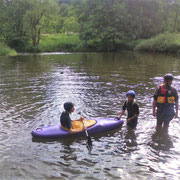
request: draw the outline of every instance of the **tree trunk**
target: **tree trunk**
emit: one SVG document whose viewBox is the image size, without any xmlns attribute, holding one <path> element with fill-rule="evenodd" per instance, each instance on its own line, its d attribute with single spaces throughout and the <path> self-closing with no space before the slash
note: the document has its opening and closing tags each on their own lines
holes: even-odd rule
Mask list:
<svg viewBox="0 0 180 180">
<path fill-rule="evenodd" d="M 34 27 L 32 29 L 32 36 L 33 46 L 35 47 L 39 45 L 40 37 L 40 28 L 39 28 L 37 33 L 37 29 L 38 28 Z"/>
<path fill-rule="evenodd" d="M 177 18 L 178 14 L 177 16 L 177 11 L 175 15 L 174 28 L 174 32 L 176 32 L 176 30 Z"/>
</svg>

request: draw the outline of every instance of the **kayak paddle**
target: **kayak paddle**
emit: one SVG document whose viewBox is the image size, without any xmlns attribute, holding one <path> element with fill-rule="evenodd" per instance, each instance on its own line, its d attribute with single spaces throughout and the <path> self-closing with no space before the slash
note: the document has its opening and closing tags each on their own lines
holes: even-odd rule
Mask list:
<svg viewBox="0 0 180 180">
<path fill-rule="evenodd" d="M 89 154 L 91 152 L 92 148 L 92 141 L 89 135 L 88 134 L 87 129 L 85 127 L 84 121 L 82 119 L 83 127 L 84 127 L 87 139 L 87 149 L 89 150 Z"/>
</svg>

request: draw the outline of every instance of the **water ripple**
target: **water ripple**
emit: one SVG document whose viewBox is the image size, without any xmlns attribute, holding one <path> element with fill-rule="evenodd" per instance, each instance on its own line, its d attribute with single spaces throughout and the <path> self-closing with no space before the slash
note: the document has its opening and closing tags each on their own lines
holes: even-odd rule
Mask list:
<svg viewBox="0 0 180 180">
<path fill-rule="evenodd" d="M 156 120 L 152 115 L 152 99 L 155 88 L 163 81 L 162 77 L 166 71 L 173 72 L 175 76 L 174 85 L 179 92 L 180 88 L 179 77 L 180 61 L 174 57 L 161 55 L 141 54 L 127 52 L 114 54 L 109 53 L 105 54 L 89 53 L 91 54 L 44 54 L 47 56 L 35 55 L 23 55 L 11 57 L 1 58 L 0 75 L 0 126 L 1 130 L 0 135 L 0 169 L 1 179 L 99 179 L 103 180 L 110 179 L 180 179 L 180 164 L 178 160 L 180 156 L 180 143 L 179 139 L 180 129 L 178 128 L 180 124 L 179 119 L 174 119 L 170 125 L 168 132 L 156 130 Z M 72 119 L 79 118 L 79 111 L 85 118 L 98 117 L 114 117 L 118 115 L 126 98 L 126 92 L 130 89 L 135 90 L 138 103 L 140 107 L 140 112 L 138 125 L 136 130 L 131 130 L 126 127 L 126 116 L 123 116 L 124 123 L 123 127 L 114 131 L 92 137 L 93 145 L 92 151 L 89 155 L 86 146 L 86 138 L 82 137 L 78 139 L 37 140 L 31 138 L 31 130 L 37 127 L 50 125 L 59 123 L 59 118 L 60 114 L 63 110 L 63 103 L 66 101 L 71 101 L 75 103 L 76 110 L 72 115 Z"/>
</svg>

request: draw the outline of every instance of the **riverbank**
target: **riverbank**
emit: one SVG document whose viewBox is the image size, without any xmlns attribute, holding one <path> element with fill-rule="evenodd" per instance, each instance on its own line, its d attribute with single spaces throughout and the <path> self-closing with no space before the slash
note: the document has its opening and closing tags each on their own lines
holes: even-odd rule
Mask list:
<svg viewBox="0 0 180 180">
<path fill-rule="evenodd" d="M 39 45 L 36 47 L 34 47 L 31 45 L 28 46 L 27 49 L 28 52 L 62 52 L 60 51 L 69 52 L 67 51 L 75 52 L 82 51 L 86 50 L 83 47 L 83 43 L 80 39 L 78 35 L 79 34 L 45 34 L 43 35 L 42 36 Z"/>
<path fill-rule="evenodd" d="M 83 41 L 80 39 L 78 34 L 43 34 L 41 38 L 39 45 L 35 47 L 32 46 L 31 43 L 22 51 L 27 52 L 78 52 L 90 52 L 92 51 L 99 52 L 104 50 L 99 50 L 98 48 L 94 47 L 93 48 L 88 44 L 85 45 Z M 172 53 L 179 54 L 180 52 L 180 33 L 163 33 L 149 39 L 145 40 L 140 40 L 129 42 L 124 43 L 120 46 L 121 48 L 116 50 L 116 51 L 129 50 L 134 51 L 149 52 L 168 53 Z M 1 43 L 0 46 L 0 55 L 16 55 L 16 51 L 6 46 Z"/>
<path fill-rule="evenodd" d="M 117 46 L 114 50 L 110 50 L 104 49 L 99 47 L 98 42 L 96 43 L 92 40 L 85 42 L 79 38 L 79 34 L 77 33 L 73 34 L 46 34 L 42 35 L 39 45 L 36 47 L 31 46 L 33 45 L 29 45 L 25 50 L 25 51 L 30 52 L 62 52 L 60 51 L 67 52 L 110 52 L 126 50 L 133 50 L 135 46 L 137 43 L 134 41 L 126 41 L 118 42 L 120 43 L 115 45 Z"/>
<path fill-rule="evenodd" d="M 151 52 L 169 53 L 173 53 L 178 54 L 180 53 L 180 33 L 163 33 L 149 39 L 145 40 L 141 40 L 135 48 L 136 51 Z"/>
<path fill-rule="evenodd" d="M 92 48 L 87 42 L 86 47 L 83 41 L 79 38 L 78 34 L 45 34 L 47 35 L 43 35 L 41 39 L 40 44 L 36 47 L 29 46 L 27 49 L 28 52 L 58 52 L 62 51 L 66 52 L 68 51 L 75 52 L 94 51 L 98 52 L 104 50 L 99 50 L 96 47 Z M 138 40 L 130 42 L 123 43 L 123 45 L 119 46 L 120 48 L 115 51 L 129 50 L 136 51 L 151 52 L 170 53 L 174 53 L 179 54 L 180 52 L 180 33 L 163 33 L 149 39 L 145 40 Z"/>
<path fill-rule="evenodd" d="M 9 47 L 2 43 L 0 43 L 0 56 L 11 55 L 15 55 L 18 53 L 13 49 L 9 48 Z"/>
</svg>

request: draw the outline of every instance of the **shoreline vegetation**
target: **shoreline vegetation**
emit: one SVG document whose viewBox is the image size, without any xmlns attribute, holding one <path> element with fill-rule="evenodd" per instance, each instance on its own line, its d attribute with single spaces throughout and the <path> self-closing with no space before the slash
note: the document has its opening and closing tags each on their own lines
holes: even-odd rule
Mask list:
<svg viewBox="0 0 180 180">
<path fill-rule="evenodd" d="M 156 36 L 146 40 L 141 40 L 135 48 L 136 51 L 149 52 L 166 53 L 170 53 L 180 54 L 180 33 L 167 33 L 169 32 L 161 34 L 160 34 Z"/>
<path fill-rule="evenodd" d="M 35 47 L 30 44 L 27 48 L 26 51 L 29 52 L 59 52 L 63 51 L 65 52 L 69 51 L 74 52 L 84 51 L 83 46 L 83 44 L 78 35 L 79 34 L 66 34 L 62 33 L 60 34 L 46 34 L 42 35 L 41 39 L 38 46 Z"/>
<path fill-rule="evenodd" d="M 31 45 L 31 43 L 22 51 L 25 52 L 33 52 L 31 53 L 38 52 L 87 52 L 108 52 L 106 51 L 100 50 L 94 47 L 92 48 L 90 44 L 92 42 L 87 42 L 86 47 L 83 42 L 79 37 L 78 34 L 66 34 L 62 33 L 60 34 L 46 34 L 42 35 L 39 45 L 35 47 Z M 149 39 L 143 40 L 139 40 L 132 42 L 127 42 L 123 44 L 121 44 L 121 47 L 125 47 L 126 48 L 122 48 L 115 50 L 117 51 L 107 51 L 110 52 L 119 52 L 123 50 L 127 50 L 145 52 L 165 53 L 172 54 L 170 53 L 180 54 L 180 33 L 170 33 L 166 33 L 160 34 L 156 36 Z M 8 55 L 17 55 L 17 52 L 13 49 L 9 48 L 8 46 L 1 43 L 0 46 L 0 54 L 1 56 Z"/>
<path fill-rule="evenodd" d="M 17 55 L 17 52 L 13 49 L 10 48 L 6 45 L 2 43 L 0 43 L 0 56 L 11 55 L 9 56 L 16 55 Z"/>
<path fill-rule="evenodd" d="M 130 0 L 60 0 L 3 0 L 0 3 L 0 12 L 1 16 L 0 21 L 0 44 L 6 43 L 6 46 L 1 45 L 0 51 L 0 55 L 11 54 L 15 54 L 14 50 L 18 52 L 63 52 L 110 52 L 131 51 L 170 53 L 180 54 L 180 0 L 169 0 L 168 2 L 163 0 L 138 0 L 134 1 Z"/>
</svg>

